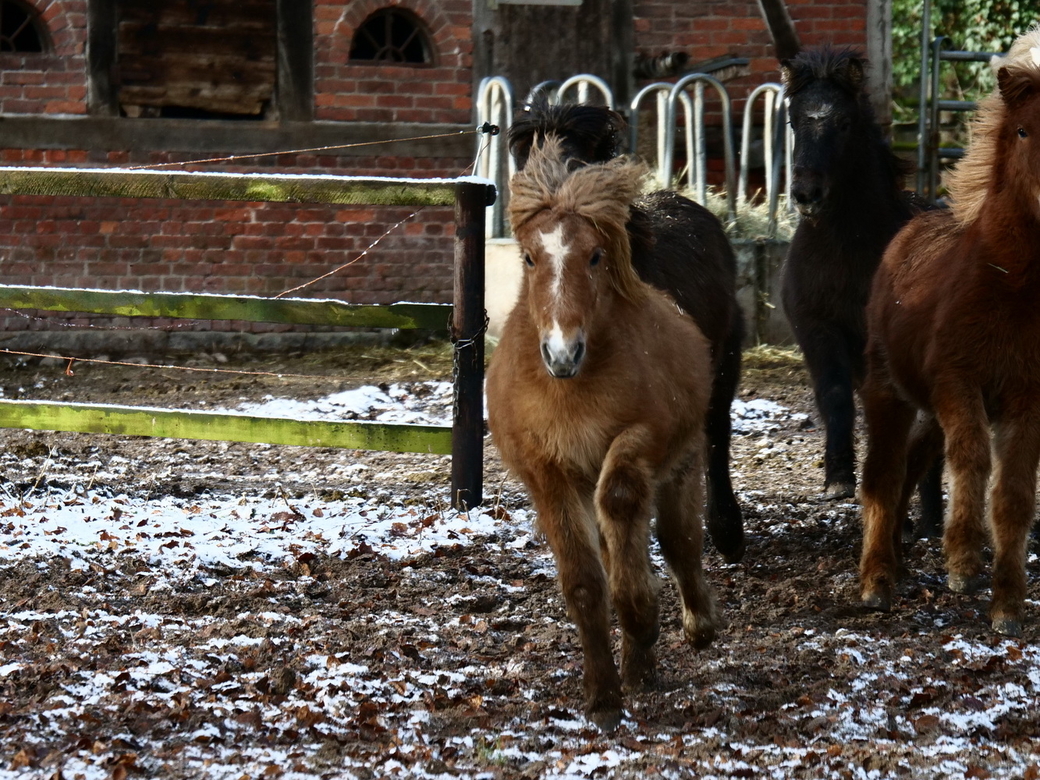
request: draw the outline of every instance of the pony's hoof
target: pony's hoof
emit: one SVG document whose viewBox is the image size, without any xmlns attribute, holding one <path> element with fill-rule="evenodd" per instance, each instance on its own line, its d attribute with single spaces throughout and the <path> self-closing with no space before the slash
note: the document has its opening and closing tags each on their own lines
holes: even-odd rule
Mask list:
<svg viewBox="0 0 1040 780">
<path fill-rule="evenodd" d="M 942 536 L 942 527 L 941 522 L 937 523 L 931 518 L 922 517 L 917 523 L 913 524 L 913 533 L 912 538 L 917 539 L 923 539 L 938 538 Z"/>
<path fill-rule="evenodd" d="M 720 534 L 711 533 L 711 538 L 716 548 L 726 564 L 735 564 L 740 562 L 744 556 L 746 547 L 742 529 L 741 528 L 739 535 L 732 535 Z M 736 540 L 732 537 L 736 536 Z"/>
<path fill-rule="evenodd" d="M 742 515 L 738 507 L 734 504 L 731 512 L 710 511 L 706 522 L 708 533 L 712 542 L 726 563 L 731 564 L 738 563 L 743 558 L 745 551 L 745 541 Z"/>
<path fill-rule="evenodd" d="M 622 710 L 619 708 L 610 708 L 591 711 L 587 712 L 588 719 L 604 733 L 613 732 L 620 724 L 622 717 Z"/>
<path fill-rule="evenodd" d="M 638 647 L 627 642 L 623 645 L 622 658 L 622 689 L 628 693 L 644 693 L 656 689 L 657 675 L 656 656 L 653 647 Z"/>
<path fill-rule="evenodd" d="M 863 593 L 862 598 L 862 604 L 867 608 L 875 611 L 890 612 L 892 607 L 892 599 L 890 595 L 882 591 L 873 591 Z"/>
<path fill-rule="evenodd" d="M 947 585 L 952 592 L 968 595 L 973 594 L 980 589 L 981 581 L 980 576 L 950 573 L 947 579 Z"/>
<path fill-rule="evenodd" d="M 825 485 L 823 497 L 828 500 L 838 500 L 851 498 L 855 496 L 855 483 L 843 481 Z"/>
<path fill-rule="evenodd" d="M 695 649 L 700 650 L 707 648 L 714 641 L 717 631 L 716 627 L 713 622 L 701 620 L 696 620 L 692 621 L 687 621 L 684 627 L 684 632 L 688 641 L 692 644 Z"/>
<path fill-rule="evenodd" d="M 992 623 L 992 627 L 995 632 L 1005 636 L 1013 637 L 1017 637 L 1021 636 L 1022 628 L 1021 622 L 1013 617 L 1003 616 L 1005 617 L 994 617 Z"/>
</svg>

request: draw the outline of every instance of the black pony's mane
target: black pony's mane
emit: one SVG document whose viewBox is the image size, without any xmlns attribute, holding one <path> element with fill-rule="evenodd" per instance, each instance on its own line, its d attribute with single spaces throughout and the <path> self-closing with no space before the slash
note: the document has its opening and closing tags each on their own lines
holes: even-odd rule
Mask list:
<svg viewBox="0 0 1040 780">
<path fill-rule="evenodd" d="M 516 162 L 517 170 L 523 170 L 536 139 L 550 135 L 556 135 L 561 141 L 561 153 L 565 159 L 590 164 L 605 162 L 617 156 L 627 123 L 617 112 L 602 106 L 569 104 L 563 105 L 551 105 L 543 99 L 531 103 L 518 112 L 508 133 L 509 149 Z"/>
</svg>

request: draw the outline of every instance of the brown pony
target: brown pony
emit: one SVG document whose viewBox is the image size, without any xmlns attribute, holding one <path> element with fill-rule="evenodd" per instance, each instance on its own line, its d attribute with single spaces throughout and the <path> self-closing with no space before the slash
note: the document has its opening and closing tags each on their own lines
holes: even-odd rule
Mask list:
<svg viewBox="0 0 1040 780">
<path fill-rule="evenodd" d="M 685 635 L 698 648 L 713 640 L 720 617 L 701 569 L 704 435 L 703 427 L 712 385 L 711 347 L 694 322 L 668 295 L 641 281 L 633 266 L 626 222 L 645 179 L 645 168 L 621 158 L 570 171 L 555 137 L 534 148 L 526 165 L 511 181 L 510 219 L 526 265 L 520 296 L 492 358 L 487 377 L 489 425 L 504 462 L 524 480 L 538 513 L 538 526 L 553 550 L 567 607 L 578 628 L 585 658 L 585 712 L 602 730 L 611 730 L 621 721 L 622 689 L 643 689 L 655 682 L 654 646 L 659 634 L 658 580 L 651 567 L 648 550 L 651 515 L 656 507 L 657 535 L 681 594 Z M 613 660 L 610 636 L 611 599 L 622 629 L 621 677 Z"/>
<path fill-rule="evenodd" d="M 889 609 L 901 556 L 901 519 L 905 511 L 911 481 L 943 439 L 951 481 L 951 502 L 943 535 L 950 589 L 968 593 L 979 584 L 987 538 L 984 515 L 992 452 L 997 464 L 990 497 L 989 522 L 994 550 L 991 617 L 995 631 L 1013 636 L 1020 633 L 1024 607 L 1026 540 L 1033 518 L 1040 443 L 1040 211 L 1040 31 L 1021 37 L 998 75 L 998 89 L 980 107 L 971 148 L 949 181 L 953 211 L 922 214 L 911 221 L 892 241 L 875 278 L 868 310 L 868 374 L 863 393 L 869 440 L 862 487 L 865 534 L 861 563 L 862 598 L 868 606 Z"/>
</svg>

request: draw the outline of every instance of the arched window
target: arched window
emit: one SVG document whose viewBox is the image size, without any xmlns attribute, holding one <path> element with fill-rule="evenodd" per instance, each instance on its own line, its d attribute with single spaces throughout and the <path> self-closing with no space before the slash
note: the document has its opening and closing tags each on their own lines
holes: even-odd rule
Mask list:
<svg viewBox="0 0 1040 780">
<path fill-rule="evenodd" d="M 384 8 L 373 13 L 359 26 L 354 35 L 349 56 L 351 61 L 366 61 L 420 65 L 433 63 L 433 47 L 420 19 L 408 11 L 397 8 Z"/>
<path fill-rule="evenodd" d="M 47 38 L 37 13 L 31 6 L 19 0 L 0 0 L 0 52 L 31 53 L 44 52 L 47 48 Z"/>
</svg>

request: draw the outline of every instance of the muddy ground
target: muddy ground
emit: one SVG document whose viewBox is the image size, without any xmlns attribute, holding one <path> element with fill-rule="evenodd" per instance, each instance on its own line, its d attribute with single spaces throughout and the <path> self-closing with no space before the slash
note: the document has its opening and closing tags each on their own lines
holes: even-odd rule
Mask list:
<svg viewBox="0 0 1040 780">
<path fill-rule="evenodd" d="M 628 716 L 615 734 L 601 735 L 580 718 L 581 660 L 575 629 L 566 617 L 545 545 L 530 537 L 530 509 L 521 486 L 502 471 L 491 443 L 486 446 L 486 497 L 502 531 L 406 560 L 393 560 L 362 544 L 345 554 L 308 553 L 290 564 L 214 568 L 199 576 L 161 580 L 149 560 L 100 553 L 85 570 L 64 560 L 9 557 L 0 560 L 0 777 L 803 777 L 1040 777 L 1040 674 L 1037 558 L 1031 555 L 1029 620 L 1022 639 L 1010 641 L 989 632 L 986 591 L 972 598 L 946 591 L 938 540 L 916 541 L 908 556 L 912 566 L 890 615 L 865 611 L 856 604 L 859 506 L 822 499 L 822 439 L 803 370 L 792 353 L 759 349 L 747 362 L 740 398 L 769 398 L 793 411 L 771 431 L 734 437 L 734 474 L 749 537 L 744 562 L 727 566 L 709 547 L 705 564 L 728 623 L 712 647 L 699 653 L 684 645 L 673 586 L 664 586 L 659 690 L 627 698 Z M 439 457 L 0 430 L 5 460 L 0 504 L 10 513 L 28 491 L 87 489 L 95 496 L 280 496 L 288 507 L 334 501 L 360 489 L 344 462 L 370 466 L 366 491 L 425 504 L 448 491 L 448 460 Z M 70 376 L 62 362 L 6 359 L 0 365 L 3 397 L 77 400 L 200 409 L 273 395 L 308 399 L 364 384 L 450 377 L 448 351 L 436 344 L 403 352 L 358 348 L 334 355 L 251 358 L 201 357 L 181 364 L 258 373 L 200 373 L 76 364 Z M 146 675 L 145 657 L 163 659 L 169 668 Z M 115 479 L 110 463 L 130 463 Z M 89 473 L 75 464 L 102 464 Z"/>
</svg>

